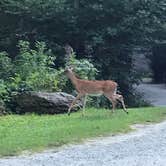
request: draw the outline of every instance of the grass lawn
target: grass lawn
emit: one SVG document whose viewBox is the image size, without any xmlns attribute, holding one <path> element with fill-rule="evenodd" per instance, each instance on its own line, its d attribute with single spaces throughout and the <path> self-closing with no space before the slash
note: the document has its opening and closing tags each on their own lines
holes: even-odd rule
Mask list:
<svg viewBox="0 0 166 166">
<path fill-rule="evenodd" d="M 117 110 L 113 115 L 110 110 L 101 109 L 87 108 L 85 117 L 82 117 L 80 112 L 76 113 L 72 113 L 70 117 L 66 115 L 45 115 L 41 116 L 37 115 L 23 115 L 21 116 L 17 115 L 13 115 L 0 117 L 0 156 L 21 154 L 20 153 L 25 150 L 36 151 L 40 151 L 47 148 L 51 148 L 63 145 L 68 143 L 79 142 L 85 139 L 99 136 L 103 136 L 131 130 L 130 125 L 140 123 L 158 122 L 164 120 L 166 116 L 166 108 L 152 107 L 147 108 L 143 108 L 129 109 L 129 116 L 121 110 Z"/>
</svg>

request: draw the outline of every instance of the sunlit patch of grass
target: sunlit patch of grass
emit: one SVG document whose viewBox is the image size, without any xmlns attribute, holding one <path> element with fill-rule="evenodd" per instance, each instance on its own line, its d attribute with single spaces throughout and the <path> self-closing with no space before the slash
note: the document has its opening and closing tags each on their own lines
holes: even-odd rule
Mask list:
<svg viewBox="0 0 166 166">
<path fill-rule="evenodd" d="M 26 150 L 33 151 L 39 151 L 50 147 L 54 147 L 63 145 L 68 143 L 72 143 L 81 141 L 87 138 L 102 136 L 124 132 L 131 130 L 130 126 L 133 124 L 141 123 L 158 122 L 162 120 L 166 117 L 166 108 L 152 107 L 147 108 L 141 108 L 129 109 L 129 116 L 121 110 L 117 110 L 113 115 L 110 110 L 103 109 L 87 108 L 86 110 L 86 114 L 83 118 L 80 112 L 72 113 L 70 117 L 66 115 L 43 115 L 41 116 L 32 114 L 19 116 L 20 115 L 12 115 L 8 116 L 0 117 L 0 156 L 10 155 L 14 155 Z"/>
</svg>

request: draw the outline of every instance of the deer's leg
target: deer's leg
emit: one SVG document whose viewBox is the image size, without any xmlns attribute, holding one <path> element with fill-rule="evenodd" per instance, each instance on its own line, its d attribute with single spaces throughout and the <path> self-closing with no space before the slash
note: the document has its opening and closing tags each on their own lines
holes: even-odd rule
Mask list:
<svg viewBox="0 0 166 166">
<path fill-rule="evenodd" d="M 80 94 L 77 95 L 77 96 L 73 101 L 70 106 L 68 110 L 68 115 L 70 115 L 70 112 L 72 108 L 78 99 L 79 99 L 83 96 Z"/>
<path fill-rule="evenodd" d="M 110 96 L 110 101 L 112 101 L 112 112 L 115 112 L 115 110 L 117 102 L 115 98 L 111 97 Z"/>
<path fill-rule="evenodd" d="M 87 99 L 87 95 L 86 94 L 84 98 L 83 107 L 82 116 L 86 115 L 85 114 L 85 108 Z"/>
<path fill-rule="evenodd" d="M 116 102 L 117 104 L 116 100 L 112 95 L 104 94 L 105 98 L 106 96 L 112 104 L 112 112 L 114 113 L 116 106 Z"/>
<path fill-rule="evenodd" d="M 128 114 L 128 112 L 125 106 L 124 99 L 122 95 L 116 94 L 114 95 L 117 100 L 121 102 L 122 106 L 124 111 Z"/>
</svg>

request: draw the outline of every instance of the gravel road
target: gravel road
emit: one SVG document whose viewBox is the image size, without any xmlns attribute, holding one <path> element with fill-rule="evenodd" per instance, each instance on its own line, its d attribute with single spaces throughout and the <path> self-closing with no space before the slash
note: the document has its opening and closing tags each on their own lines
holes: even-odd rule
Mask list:
<svg viewBox="0 0 166 166">
<path fill-rule="evenodd" d="M 4 158 L 0 159 L 0 166 L 166 166 L 166 122 L 163 122 L 159 124 L 145 126 L 141 125 L 137 125 L 137 130 L 128 134 L 94 139 L 96 140 L 89 140 L 82 144 L 76 145 L 65 146 L 61 148 L 31 155 L 23 155 L 14 157 Z M 166 105 L 166 91 L 162 85 L 158 86 L 154 85 L 150 86 L 145 84 L 140 86 L 140 90 L 144 91 L 146 98 L 150 99 L 154 105 L 159 105 L 161 106 Z"/>
<path fill-rule="evenodd" d="M 30 156 L 21 156 L 17 157 L 5 158 L 0 160 L 0 166 L 165 166 L 166 164 L 166 122 L 161 123 L 153 125 L 145 126 L 137 126 L 138 130 L 125 135 L 114 136 L 110 137 L 100 138 L 93 140 L 91 140 L 83 144 L 79 145 L 71 145 L 60 149 L 56 151 L 48 151 Z"/>
<path fill-rule="evenodd" d="M 157 106 L 166 106 L 166 85 L 162 84 L 141 84 L 137 87 L 138 91 L 145 93 L 144 94 L 144 98 L 152 103 L 152 105 Z"/>
</svg>

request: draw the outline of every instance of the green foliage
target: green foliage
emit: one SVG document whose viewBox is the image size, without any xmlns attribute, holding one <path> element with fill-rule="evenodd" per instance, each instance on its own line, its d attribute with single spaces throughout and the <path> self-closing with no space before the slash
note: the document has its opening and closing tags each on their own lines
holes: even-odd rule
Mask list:
<svg viewBox="0 0 166 166">
<path fill-rule="evenodd" d="M 15 66 L 14 70 L 15 74 L 12 78 L 12 82 L 11 84 L 13 88 L 18 89 L 21 87 L 27 89 L 21 89 L 24 90 L 28 89 L 30 90 L 34 90 L 38 91 L 40 90 L 44 91 L 45 90 L 49 91 L 58 90 L 57 84 L 59 80 L 59 76 L 56 71 L 55 69 L 51 68 L 51 65 L 54 65 L 54 59 L 51 55 L 51 54 L 50 50 L 46 51 L 46 47 L 45 43 L 41 42 L 37 42 L 35 46 L 35 49 L 30 49 L 29 42 L 25 41 L 20 41 L 18 47 L 19 45 L 19 55 L 17 56 L 16 57 L 14 62 Z"/>
<path fill-rule="evenodd" d="M 76 57 L 75 53 L 73 53 L 70 58 L 68 63 L 65 65 L 68 65 L 74 67 L 75 72 L 79 75 L 80 78 L 85 79 L 95 79 L 96 76 L 98 71 L 95 67 L 92 62 L 91 62 L 87 59 L 79 59 L 81 60 L 76 59 Z"/>
<path fill-rule="evenodd" d="M 6 80 L 11 76 L 12 72 L 12 70 L 13 66 L 10 58 L 9 58 L 7 53 L 5 52 L 0 52 L 0 78 Z"/>
<path fill-rule="evenodd" d="M 8 88 L 5 82 L 3 81 L 5 80 L 0 79 L 0 100 L 4 102 L 8 101 L 9 98 L 8 97 L 9 93 L 8 95 L 8 89 L 6 88 Z"/>
<path fill-rule="evenodd" d="M 5 114 L 6 110 L 6 105 L 5 102 L 6 104 L 9 100 L 9 94 L 7 89 L 7 85 L 5 84 L 4 80 L 0 79 L 0 115 L 3 114 Z"/>
<path fill-rule="evenodd" d="M 62 86 L 60 88 L 59 84 L 61 79 L 61 71 L 52 68 L 54 64 L 55 56 L 53 58 L 51 51 L 47 49 L 45 43 L 43 42 L 36 42 L 35 47 L 34 49 L 31 49 L 30 44 L 28 41 L 24 41 L 20 40 L 18 45 L 19 49 L 18 55 L 16 56 L 14 60 L 11 60 L 6 53 L 2 52 L 0 54 L 0 67 L 1 65 L 0 75 L 2 79 L 0 81 L 0 101 L 2 101 L 2 105 L 6 104 L 6 105 L 12 109 L 13 105 L 12 106 L 11 100 L 12 96 L 18 93 L 18 92 L 29 91 L 60 91 Z"/>
</svg>

